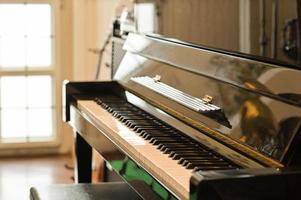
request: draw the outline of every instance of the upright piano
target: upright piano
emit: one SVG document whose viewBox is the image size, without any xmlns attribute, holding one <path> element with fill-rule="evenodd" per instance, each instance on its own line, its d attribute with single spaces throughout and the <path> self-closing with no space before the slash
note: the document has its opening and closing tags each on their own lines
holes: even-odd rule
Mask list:
<svg viewBox="0 0 301 200">
<path fill-rule="evenodd" d="M 65 82 L 63 87 L 64 97 L 64 118 L 74 129 L 76 142 L 77 170 L 76 182 L 91 182 L 91 156 L 93 148 L 102 155 L 110 169 L 116 172 L 144 199 L 215 199 L 231 200 L 240 199 L 301 199 L 299 190 L 301 183 L 301 170 L 297 168 L 301 161 L 301 146 L 300 142 L 301 130 L 301 70 L 287 64 L 230 52 L 198 46 L 177 40 L 154 35 L 130 34 L 123 47 L 126 53 L 112 81 L 80 82 Z"/>
</svg>

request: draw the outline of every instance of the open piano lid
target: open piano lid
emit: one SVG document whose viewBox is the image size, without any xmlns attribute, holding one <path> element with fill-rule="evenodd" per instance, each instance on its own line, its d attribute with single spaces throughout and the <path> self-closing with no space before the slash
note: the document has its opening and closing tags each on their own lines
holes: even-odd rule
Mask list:
<svg viewBox="0 0 301 200">
<path fill-rule="evenodd" d="M 164 111 L 217 140 L 264 164 L 269 165 L 265 158 L 288 165 L 298 162 L 297 153 L 300 135 L 301 113 L 301 71 L 285 64 L 278 64 L 227 53 L 157 36 L 147 36 L 135 34 L 130 34 L 127 39 L 124 48 L 127 52 L 114 77 L 117 81 L 131 92 Z"/>
</svg>

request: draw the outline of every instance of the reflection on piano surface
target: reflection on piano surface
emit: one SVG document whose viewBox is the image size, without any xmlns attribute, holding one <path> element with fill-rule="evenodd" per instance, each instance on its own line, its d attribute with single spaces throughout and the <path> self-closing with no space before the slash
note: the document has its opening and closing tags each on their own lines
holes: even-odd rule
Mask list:
<svg viewBox="0 0 301 200">
<path fill-rule="evenodd" d="M 290 167 L 300 165 L 300 146 L 301 104 L 299 98 L 291 98 L 301 94 L 300 80 L 301 71 L 288 66 L 253 60 L 245 57 L 203 48 L 178 41 L 154 36 L 146 36 L 131 34 L 124 45 L 126 53 L 112 82 L 66 82 L 64 86 L 65 98 L 65 118 L 76 131 L 77 173 L 77 182 L 91 182 L 91 147 L 95 148 L 105 159 L 112 169 L 120 175 L 145 199 L 294 199 L 296 194 L 295 188 L 301 181 L 301 171 Z M 254 68 L 250 74 L 250 67 Z"/>
</svg>

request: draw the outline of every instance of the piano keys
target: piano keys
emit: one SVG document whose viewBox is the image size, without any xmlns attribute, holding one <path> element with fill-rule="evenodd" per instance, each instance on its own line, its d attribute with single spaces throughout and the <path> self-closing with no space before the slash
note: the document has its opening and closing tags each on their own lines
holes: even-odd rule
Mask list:
<svg viewBox="0 0 301 200">
<path fill-rule="evenodd" d="M 301 71 L 292 67 L 236 55 L 155 36 L 146 36 L 131 33 L 124 46 L 127 52 L 112 82 L 66 82 L 64 86 L 65 100 L 65 119 L 75 129 L 77 141 L 78 173 L 78 181 L 82 182 L 90 180 L 91 161 L 89 157 L 91 147 L 95 148 L 106 160 L 111 168 L 119 174 L 145 199 L 213 199 L 241 199 L 250 186 L 255 187 L 249 193 L 250 199 L 266 198 L 284 195 L 293 196 L 294 192 L 281 191 L 282 187 L 294 187 L 300 177 L 300 170 L 289 170 L 288 167 L 300 165 L 300 159 L 301 89 L 297 77 L 301 78 Z M 278 184 L 279 191 L 268 191 L 264 194 L 260 191 L 273 186 L 282 179 L 290 180 L 286 185 Z M 228 194 L 223 188 L 231 189 L 236 188 L 240 191 Z M 257 188 L 258 182 L 262 181 L 270 185 Z M 294 77 L 295 81 L 287 81 L 283 84 L 286 77 Z M 86 159 L 85 163 L 81 163 L 81 159 Z"/>
</svg>

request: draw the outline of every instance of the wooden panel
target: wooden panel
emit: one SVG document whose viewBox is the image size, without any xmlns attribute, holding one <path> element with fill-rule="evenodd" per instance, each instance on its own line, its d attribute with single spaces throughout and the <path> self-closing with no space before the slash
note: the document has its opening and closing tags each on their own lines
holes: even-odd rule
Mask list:
<svg viewBox="0 0 301 200">
<path fill-rule="evenodd" d="M 277 59 L 285 61 L 292 63 L 294 61 L 290 59 L 284 54 L 282 50 L 283 40 L 283 29 L 286 21 L 297 17 L 297 9 L 296 0 L 279 0 L 278 10 L 277 39 Z M 258 0 L 256 1 L 250 1 L 250 7 L 252 15 L 251 18 L 251 53 L 259 55 L 260 53 L 260 24 L 259 11 L 260 5 Z M 266 51 L 266 56 L 271 57 L 271 50 L 272 18 L 272 4 L 273 0 L 265 0 L 266 8 L 266 15 L 265 13 L 266 21 L 266 28 L 265 26 L 267 40 Z"/>
<path fill-rule="evenodd" d="M 297 18 L 297 4 L 296 0 L 280 0 L 279 3 L 279 8 L 278 27 L 277 32 L 278 30 L 278 34 L 277 38 L 278 42 L 277 54 L 279 59 L 284 60 L 290 62 L 292 62 L 284 53 L 282 50 L 283 40 L 282 35 L 283 37 L 282 31 L 284 27 L 285 22 L 290 19 Z"/>
<path fill-rule="evenodd" d="M 238 49 L 239 45 L 239 0 L 227 0 L 229 1 L 217 0 L 213 1 L 207 0 L 164 0 L 160 5 L 160 25 L 159 29 L 161 34 L 169 36 L 199 44 L 205 44 L 211 46 L 218 46 L 221 48 L 234 49 Z M 227 16 L 228 20 L 224 20 L 225 16 Z"/>
</svg>

